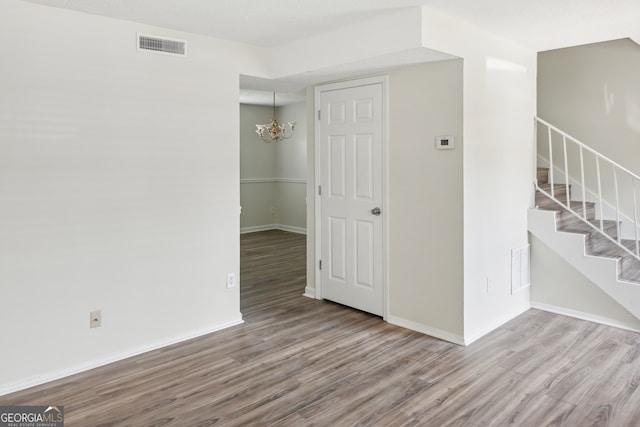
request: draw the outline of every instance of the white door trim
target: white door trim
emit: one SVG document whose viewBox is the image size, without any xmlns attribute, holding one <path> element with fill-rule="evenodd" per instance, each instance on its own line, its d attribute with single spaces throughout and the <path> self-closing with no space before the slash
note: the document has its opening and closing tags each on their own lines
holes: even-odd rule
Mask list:
<svg viewBox="0 0 640 427">
<path fill-rule="evenodd" d="M 323 92 L 377 84 L 382 84 L 382 153 L 383 157 L 382 168 L 382 201 L 381 208 L 383 213 L 382 218 L 382 257 L 383 263 L 382 267 L 383 275 L 383 319 L 387 319 L 389 310 L 388 267 L 388 226 L 389 222 L 388 193 L 388 75 L 371 77 L 317 86 L 314 89 L 314 124 L 315 182 L 315 216 L 314 220 L 315 250 L 315 299 L 322 299 L 322 280 L 319 265 L 322 252 L 322 243 L 321 198 L 318 190 L 321 185 L 321 157 L 319 139 L 320 141 L 320 130 L 318 112 L 321 108 L 319 95 Z"/>
</svg>

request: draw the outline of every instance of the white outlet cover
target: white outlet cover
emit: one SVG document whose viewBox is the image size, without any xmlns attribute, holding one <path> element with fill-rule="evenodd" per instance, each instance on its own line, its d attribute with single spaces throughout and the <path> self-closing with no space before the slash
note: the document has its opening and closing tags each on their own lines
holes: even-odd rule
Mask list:
<svg viewBox="0 0 640 427">
<path fill-rule="evenodd" d="M 235 273 L 228 273 L 227 278 L 226 284 L 227 288 L 231 288 L 235 287 L 236 283 Z"/>
<path fill-rule="evenodd" d="M 101 326 L 101 310 L 97 310 L 90 312 L 90 328 L 96 328 Z"/>
</svg>

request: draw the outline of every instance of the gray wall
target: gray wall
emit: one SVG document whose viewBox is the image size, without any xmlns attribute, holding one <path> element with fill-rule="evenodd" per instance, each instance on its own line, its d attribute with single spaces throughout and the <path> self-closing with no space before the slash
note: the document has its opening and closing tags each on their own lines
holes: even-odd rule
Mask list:
<svg viewBox="0 0 640 427">
<path fill-rule="evenodd" d="M 289 139 L 273 143 L 263 143 L 255 133 L 255 125 L 259 123 L 269 123 L 274 113 L 272 107 L 244 104 L 240 104 L 240 172 L 241 182 L 240 197 L 242 209 L 240 220 L 241 232 L 249 232 L 276 228 L 303 233 L 306 231 L 306 158 L 307 143 L 306 134 L 306 104 L 300 103 L 276 108 L 277 119 L 282 122 L 296 122 L 296 128 L 293 136 Z"/>
</svg>

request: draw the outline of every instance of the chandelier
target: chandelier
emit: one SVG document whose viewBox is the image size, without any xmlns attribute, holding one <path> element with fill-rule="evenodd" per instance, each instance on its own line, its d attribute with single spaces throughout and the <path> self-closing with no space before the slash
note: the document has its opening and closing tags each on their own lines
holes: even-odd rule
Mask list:
<svg viewBox="0 0 640 427">
<path fill-rule="evenodd" d="M 273 94 L 273 118 L 270 124 L 256 124 L 256 131 L 255 131 L 264 142 L 269 143 L 273 141 L 278 141 L 289 138 L 293 135 L 293 131 L 295 127 L 295 123 L 288 122 L 287 125 L 278 123 L 276 116 L 275 91 Z"/>
</svg>

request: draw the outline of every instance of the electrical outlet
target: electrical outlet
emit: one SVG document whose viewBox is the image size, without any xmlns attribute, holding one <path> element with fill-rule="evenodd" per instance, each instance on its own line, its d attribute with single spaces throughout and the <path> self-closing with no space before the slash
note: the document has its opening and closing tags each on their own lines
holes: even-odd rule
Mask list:
<svg viewBox="0 0 640 427">
<path fill-rule="evenodd" d="M 227 288 L 232 288 L 236 286 L 236 280 L 235 273 L 228 273 L 227 275 L 227 279 L 226 284 Z"/>
<path fill-rule="evenodd" d="M 276 212 L 276 208 L 275 206 L 271 206 L 271 214 L 275 214 Z"/>
<path fill-rule="evenodd" d="M 101 326 L 101 310 L 97 310 L 90 312 L 90 328 L 96 328 Z"/>
</svg>

